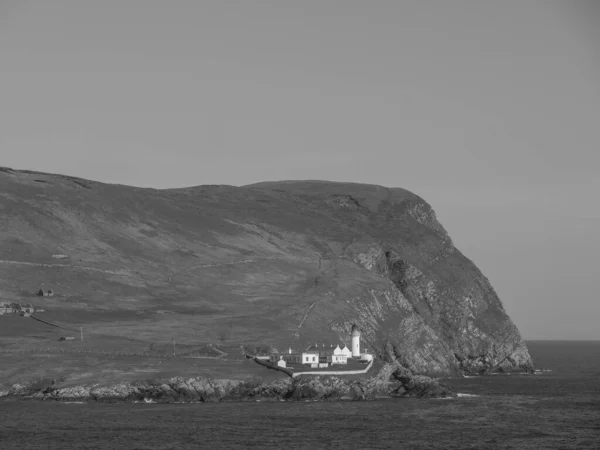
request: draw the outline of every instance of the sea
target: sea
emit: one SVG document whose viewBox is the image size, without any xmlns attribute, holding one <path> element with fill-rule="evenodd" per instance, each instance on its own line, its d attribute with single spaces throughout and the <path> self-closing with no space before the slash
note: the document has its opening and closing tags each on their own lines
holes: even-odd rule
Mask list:
<svg viewBox="0 0 600 450">
<path fill-rule="evenodd" d="M 491 375 L 445 380 L 459 394 L 457 399 L 389 399 L 347 402 L 262 402 L 171 404 L 122 404 L 66 403 L 10 399 L 0 401 L 0 449 L 247 449 L 557 449 L 600 449 L 600 341 L 528 341 L 528 345 L 537 369 L 534 375 Z"/>
</svg>

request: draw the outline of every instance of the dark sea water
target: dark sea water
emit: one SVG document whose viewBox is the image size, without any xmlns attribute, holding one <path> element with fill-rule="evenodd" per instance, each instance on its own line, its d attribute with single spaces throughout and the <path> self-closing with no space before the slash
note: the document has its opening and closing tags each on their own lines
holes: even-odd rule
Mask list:
<svg viewBox="0 0 600 450">
<path fill-rule="evenodd" d="M 305 402 L 186 404 L 70 404 L 36 401 L 0 400 L 0 449 L 184 449 L 207 448 L 240 449 L 244 448 L 277 449 L 562 449 L 600 449 L 600 342 L 548 341 L 529 341 L 528 345 L 539 372 L 535 375 L 500 375 L 447 381 L 461 396 L 456 399 L 400 399 L 363 402 Z"/>
</svg>

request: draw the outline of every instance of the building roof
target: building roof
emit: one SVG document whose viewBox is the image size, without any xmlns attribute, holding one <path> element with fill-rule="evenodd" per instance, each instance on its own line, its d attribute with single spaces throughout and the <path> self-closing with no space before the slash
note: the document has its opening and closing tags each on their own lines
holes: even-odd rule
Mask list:
<svg viewBox="0 0 600 450">
<path fill-rule="evenodd" d="M 293 353 L 285 352 L 271 352 L 270 355 L 279 356 L 300 356 L 303 354 L 299 352 L 291 352 Z"/>
<path fill-rule="evenodd" d="M 313 346 L 308 347 L 306 351 L 322 353 L 333 353 L 334 350 L 339 347 L 340 351 L 341 349 L 342 351 L 345 346 L 344 344 L 326 344 L 328 345 L 322 344 L 318 344 Z"/>
</svg>

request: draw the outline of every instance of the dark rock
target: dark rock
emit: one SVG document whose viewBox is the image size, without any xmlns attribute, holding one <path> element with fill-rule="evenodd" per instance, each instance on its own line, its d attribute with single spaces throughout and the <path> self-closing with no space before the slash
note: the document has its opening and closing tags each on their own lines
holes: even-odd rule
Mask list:
<svg viewBox="0 0 600 450">
<path fill-rule="evenodd" d="M 422 375 L 414 375 L 398 361 L 382 365 L 378 371 L 359 379 L 346 378 L 342 376 L 302 376 L 293 380 L 289 379 L 263 383 L 252 381 L 218 380 L 198 378 L 176 378 L 151 382 L 120 383 L 112 386 L 76 386 L 61 388 L 50 388 L 45 392 L 37 391 L 33 393 L 23 386 L 17 385 L 4 396 L 31 396 L 50 400 L 69 401 L 125 402 L 152 400 L 163 403 L 198 401 L 207 403 L 225 401 L 256 401 L 267 402 L 287 400 L 299 401 L 310 400 L 336 401 L 343 400 L 369 400 L 393 397 L 444 397 L 453 395 L 449 388 L 436 380 Z"/>
</svg>

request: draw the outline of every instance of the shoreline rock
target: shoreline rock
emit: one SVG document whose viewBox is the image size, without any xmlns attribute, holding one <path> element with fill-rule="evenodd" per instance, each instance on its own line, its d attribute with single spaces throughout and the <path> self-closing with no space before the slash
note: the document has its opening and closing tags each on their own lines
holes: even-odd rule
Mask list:
<svg viewBox="0 0 600 450">
<path fill-rule="evenodd" d="M 50 386 L 43 388 L 37 383 L 26 385 L 18 384 L 8 390 L 0 391 L 0 398 L 28 398 L 47 401 L 119 403 L 142 402 L 170 403 L 181 402 L 197 402 L 258 401 L 264 402 L 281 401 L 348 401 L 371 400 L 386 398 L 443 398 L 456 396 L 449 387 L 432 378 L 420 375 L 414 375 L 397 361 L 386 363 L 376 375 L 362 379 L 349 379 L 338 376 L 305 376 L 269 382 L 243 381 L 237 380 L 175 377 L 167 380 L 154 380 L 115 384 L 110 386 L 88 385 L 65 387 Z"/>
</svg>

